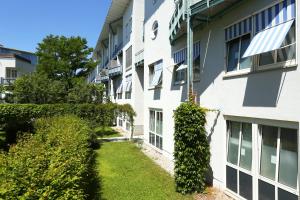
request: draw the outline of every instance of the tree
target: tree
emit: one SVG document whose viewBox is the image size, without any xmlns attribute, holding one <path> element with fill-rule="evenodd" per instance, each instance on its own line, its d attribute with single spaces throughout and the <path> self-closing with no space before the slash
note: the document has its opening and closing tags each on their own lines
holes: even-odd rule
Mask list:
<svg viewBox="0 0 300 200">
<path fill-rule="evenodd" d="M 38 104 L 51 103 L 61 103 L 65 101 L 65 97 L 67 93 L 66 87 L 64 82 L 57 80 L 52 80 L 48 78 L 46 74 L 39 73 L 35 72 L 35 73 L 25 75 L 15 80 L 13 92 L 14 100 L 17 103 L 34 103 Z"/>
<path fill-rule="evenodd" d="M 51 79 L 66 81 L 68 89 L 72 87 L 72 79 L 79 77 L 85 77 L 96 67 L 97 63 L 90 56 L 94 49 L 87 46 L 87 40 L 83 38 L 79 37 L 71 37 L 48 35 L 42 42 L 38 44 L 37 52 L 36 53 L 39 59 L 37 67 L 37 72 L 45 74 Z"/>
</svg>

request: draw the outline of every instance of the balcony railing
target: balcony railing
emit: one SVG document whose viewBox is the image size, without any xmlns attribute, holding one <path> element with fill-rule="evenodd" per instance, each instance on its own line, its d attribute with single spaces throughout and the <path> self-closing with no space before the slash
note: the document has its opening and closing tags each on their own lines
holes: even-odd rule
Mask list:
<svg viewBox="0 0 300 200">
<path fill-rule="evenodd" d="M 111 59 L 110 64 L 108 71 L 109 77 L 112 77 L 122 74 L 122 67 L 116 60 L 112 60 Z"/>
<path fill-rule="evenodd" d="M 141 50 L 135 54 L 135 66 L 140 66 L 144 64 L 144 49 Z"/>
<path fill-rule="evenodd" d="M 0 80 L 2 86 L 3 85 L 11 85 L 15 82 L 16 78 L 3 78 L 2 76 Z"/>
<path fill-rule="evenodd" d="M 186 0 L 177 0 L 176 3 L 176 7 L 173 15 L 169 24 L 170 36 L 170 40 L 173 40 L 181 26 L 181 23 L 185 21 L 186 17 L 185 13 L 186 9 Z"/>
</svg>

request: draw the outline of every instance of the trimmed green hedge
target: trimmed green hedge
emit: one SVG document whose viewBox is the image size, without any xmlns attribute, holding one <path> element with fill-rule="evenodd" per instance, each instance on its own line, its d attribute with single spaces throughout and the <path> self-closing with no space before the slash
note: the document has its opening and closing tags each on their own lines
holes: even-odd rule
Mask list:
<svg viewBox="0 0 300 200">
<path fill-rule="evenodd" d="M 58 199 L 84 199 L 88 198 L 86 191 L 91 177 L 90 168 L 93 156 L 93 152 L 89 143 L 91 130 L 86 122 L 75 116 L 61 116 L 63 117 L 46 118 L 40 119 L 35 122 L 36 135 L 28 135 L 19 141 L 16 145 L 11 147 L 8 153 L 0 153 L 0 199 L 47 199 L 51 200 Z"/>
<path fill-rule="evenodd" d="M 111 125 L 115 118 L 116 112 L 121 112 L 125 113 L 129 116 L 135 116 L 134 112 L 130 105 L 121 105 L 109 103 L 110 104 L 44 104 L 40 105 L 36 104 L 0 104 L 0 123 L 3 124 L 7 123 L 9 121 L 30 121 L 36 118 L 53 116 L 69 114 L 73 114 L 79 117 L 99 124 L 104 126 L 107 125 Z"/>
<path fill-rule="evenodd" d="M 200 107 L 192 102 L 186 102 L 188 103 L 183 103 L 176 109 L 174 117 L 175 117 L 175 131 L 174 135 L 175 143 L 174 155 L 175 159 L 175 176 L 176 190 L 181 193 L 184 194 L 196 192 L 202 192 L 205 188 L 205 180 L 206 174 L 209 168 L 210 156 L 210 149 L 205 129 L 206 117 L 206 110 Z"/>
<path fill-rule="evenodd" d="M 115 118 L 119 113 L 123 113 L 127 115 L 132 120 L 132 125 L 135 114 L 132 108 L 129 104 L 121 105 L 109 103 L 107 104 L 44 104 L 40 105 L 36 104 L 0 104 L 0 125 L 2 125 L 4 130 L 6 133 L 6 139 L 8 144 L 14 143 L 16 140 L 16 136 L 18 132 L 32 132 L 32 123 L 35 119 L 43 117 L 59 116 L 69 114 L 75 115 L 90 122 L 90 123 L 95 124 L 98 126 L 110 126 L 114 123 Z"/>
</svg>

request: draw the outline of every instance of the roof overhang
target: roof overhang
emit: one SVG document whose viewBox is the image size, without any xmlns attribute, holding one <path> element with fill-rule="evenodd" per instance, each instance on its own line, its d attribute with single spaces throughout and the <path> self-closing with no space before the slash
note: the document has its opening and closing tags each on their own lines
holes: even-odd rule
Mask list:
<svg viewBox="0 0 300 200">
<path fill-rule="evenodd" d="M 101 42 L 109 37 L 109 31 L 111 24 L 116 22 L 122 19 L 125 12 L 130 2 L 130 0 L 111 0 L 111 4 L 109 9 L 99 37 L 95 48 L 93 56 L 95 57 L 96 56 L 96 52 L 100 49 L 101 45 Z"/>
</svg>

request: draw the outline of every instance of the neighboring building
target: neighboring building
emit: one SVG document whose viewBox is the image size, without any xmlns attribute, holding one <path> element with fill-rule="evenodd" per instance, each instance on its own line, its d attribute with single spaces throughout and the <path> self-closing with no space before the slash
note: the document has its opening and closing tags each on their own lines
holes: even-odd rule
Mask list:
<svg viewBox="0 0 300 200">
<path fill-rule="evenodd" d="M 15 80 L 17 78 L 23 75 L 24 74 L 32 72 L 35 70 L 37 62 L 37 56 L 34 54 L 29 52 L 13 49 L 0 46 L 0 84 L 8 85 L 12 84 Z"/>
<path fill-rule="evenodd" d="M 143 128 L 145 144 L 151 146 L 163 156 L 172 160 L 174 148 L 174 110 L 183 102 L 187 100 L 187 61 L 193 61 L 193 91 L 200 105 L 214 111 L 208 112 L 206 128 L 211 148 L 211 165 L 214 185 L 223 189 L 232 197 L 238 199 L 271 199 L 280 200 L 299 199 L 299 172 L 300 161 L 298 153 L 300 141 L 299 132 L 300 108 L 298 104 L 300 97 L 300 72 L 298 66 L 300 59 L 300 48 L 296 40 L 300 37 L 300 5 L 294 0 L 227 0 L 211 1 L 191 0 L 188 6 L 186 0 L 167 1 L 161 0 L 145 0 L 143 20 L 141 15 L 131 15 L 132 22 L 144 21 L 144 27 L 133 29 L 131 35 L 143 36 L 144 41 L 138 49 L 139 44 L 132 42 L 133 53 L 130 57 L 136 65 L 132 65 L 132 79 L 126 79 L 127 47 L 122 52 L 123 65 L 122 78 L 114 82 L 123 83 L 132 81 L 132 93 L 130 102 L 136 110 L 139 123 Z M 114 86 L 112 77 L 105 79 L 107 74 L 102 71 L 97 74 L 102 81 L 108 80 L 108 88 L 113 91 L 124 96 L 127 87 L 110 87 Z M 192 30 L 187 32 L 187 10 L 191 17 Z M 107 54 L 104 50 L 101 55 L 105 67 L 110 61 L 106 59 Z M 118 19 L 122 12 L 113 15 L 110 9 L 109 18 Z M 99 46 L 110 46 L 100 40 L 96 49 L 98 54 Z M 116 103 L 124 103 L 128 101 L 116 99 Z M 193 45 L 187 45 L 188 38 Z M 124 11 L 123 19 L 128 19 Z M 142 60 L 139 56 L 138 52 L 142 52 Z M 139 84 L 143 89 L 139 91 Z M 123 26 L 125 34 L 127 29 Z"/>
</svg>

